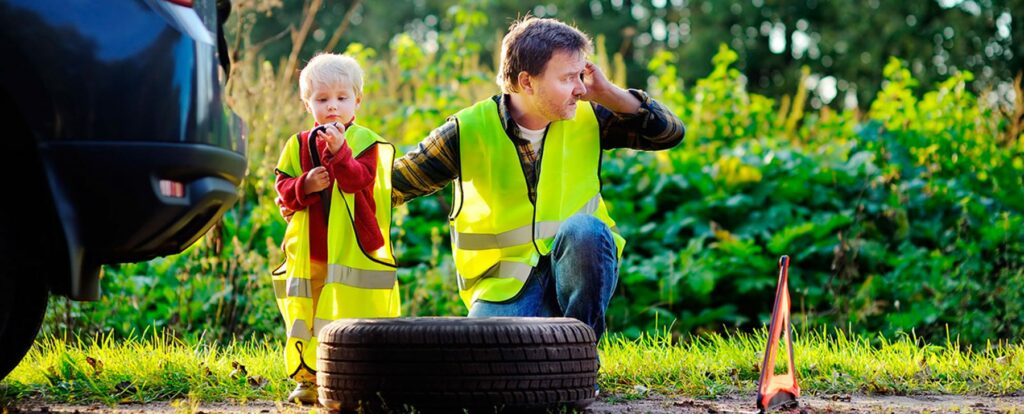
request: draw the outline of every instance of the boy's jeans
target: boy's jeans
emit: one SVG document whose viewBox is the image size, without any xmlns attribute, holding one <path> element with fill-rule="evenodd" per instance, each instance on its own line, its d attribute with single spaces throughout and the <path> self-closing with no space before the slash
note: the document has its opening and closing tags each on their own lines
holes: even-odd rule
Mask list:
<svg viewBox="0 0 1024 414">
<path fill-rule="evenodd" d="M 617 283 L 618 273 L 616 248 L 610 228 L 598 219 L 588 215 L 576 215 L 565 221 L 556 235 L 550 255 L 542 258 L 531 274 L 526 284 L 518 296 L 508 301 L 499 303 L 479 301 L 473 304 L 469 312 L 469 317 L 513 316 L 522 317 L 556 317 L 563 316 L 577 319 L 592 327 L 599 341 L 605 330 L 605 313 Z"/>
</svg>

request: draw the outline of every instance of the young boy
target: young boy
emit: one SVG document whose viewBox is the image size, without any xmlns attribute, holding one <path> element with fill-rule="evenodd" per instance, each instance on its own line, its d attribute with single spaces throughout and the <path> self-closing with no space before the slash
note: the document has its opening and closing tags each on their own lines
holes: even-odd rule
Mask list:
<svg viewBox="0 0 1024 414">
<path fill-rule="evenodd" d="M 288 221 L 283 244 L 286 260 L 282 270 L 275 271 L 273 282 L 278 305 L 286 323 L 285 361 L 287 373 L 298 384 L 287 400 L 308 404 L 316 403 L 315 373 L 318 331 L 329 322 L 341 318 L 393 317 L 399 316 L 400 300 L 390 239 L 391 207 L 391 169 L 395 148 L 367 128 L 353 123 L 362 98 L 362 70 L 352 57 L 334 54 L 320 54 L 312 59 L 301 72 L 299 82 L 303 103 L 316 122 L 313 130 L 301 132 L 288 139 L 276 168 L 277 202 Z"/>
</svg>

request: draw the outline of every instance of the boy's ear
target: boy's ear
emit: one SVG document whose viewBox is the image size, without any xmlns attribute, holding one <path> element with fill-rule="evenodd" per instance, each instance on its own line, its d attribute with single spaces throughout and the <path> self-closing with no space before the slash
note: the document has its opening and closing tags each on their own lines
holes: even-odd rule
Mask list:
<svg viewBox="0 0 1024 414">
<path fill-rule="evenodd" d="M 311 114 L 313 113 L 313 112 L 308 100 L 306 99 L 302 99 L 303 105 L 307 112 Z"/>
<path fill-rule="evenodd" d="M 357 94 L 355 99 L 356 107 L 357 108 L 360 106 L 362 97 L 362 94 Z"/>
<path fill-rule="evenodd" d="M 522 71 L 518 74 L 517 78 L 520 88 L 524 93 L 532 94 L 533 92 L 532 83 L 530 75 L 526 71 Z"/>
</svg>

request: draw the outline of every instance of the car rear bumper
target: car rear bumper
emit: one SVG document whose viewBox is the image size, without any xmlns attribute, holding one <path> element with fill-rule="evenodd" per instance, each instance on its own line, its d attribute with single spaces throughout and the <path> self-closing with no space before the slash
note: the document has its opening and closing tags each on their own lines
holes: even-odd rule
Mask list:
<svg viewBox="0 0 1024 414">
<path fill-rule="evenodd" d="M 243 155 L 226 149 L 202 144 L 135 142 L 45 142 L 39 148 L 58 212 L 63 222 L 69 245 L 82 253 L 86 262 L 96 264 L 146 260 L 153 257 L 180 252 L 201 237 L 238 197 L 237 189 L 245 173 L 246 163 Z M 184 191 L 179 196 L 160 191 L 163 180 L 181 184 Z"/>
</svg>

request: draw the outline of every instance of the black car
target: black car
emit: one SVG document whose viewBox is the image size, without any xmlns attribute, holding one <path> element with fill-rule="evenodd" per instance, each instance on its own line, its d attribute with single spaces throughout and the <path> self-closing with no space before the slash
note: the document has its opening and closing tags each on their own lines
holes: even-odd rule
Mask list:
<svg viewBox="0 0 1024 414">
<path fill-rule="evenodd" d="M 220 28 L 230 3 L 221 0 L 0 0 L 0 100 L 3 134 L 0 149 L 5 175 L 0 212 L 0 379 L 8 374 L 28 351 L 43 319 L 49 293 L 77 300 L 97 300 L 99 295 L 98 275 L 101 264 L 144 260 L 181 251 L 202 236 L 237 199 L 237 189 L 246 171 L 241 122 L 225 105 L 221 95 L 228 71 Z"/>
</svg>

